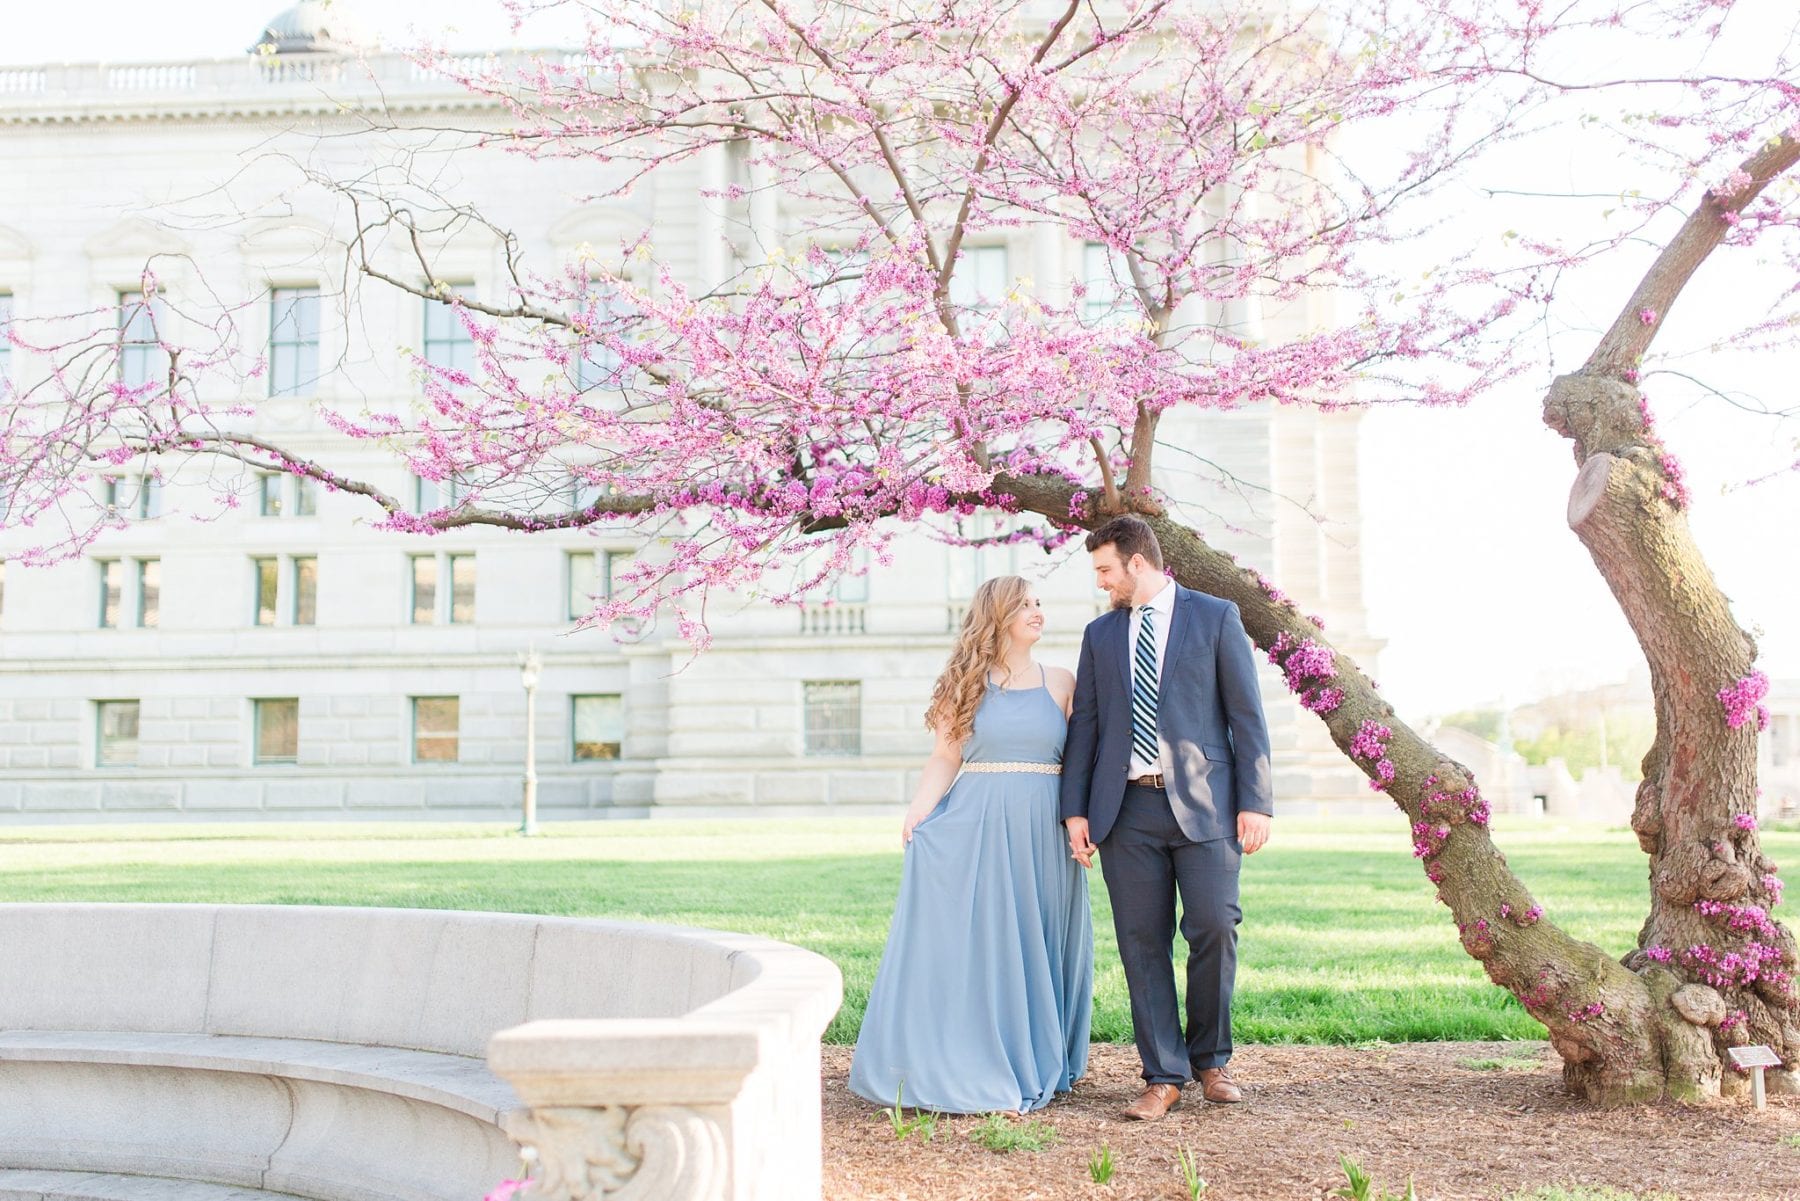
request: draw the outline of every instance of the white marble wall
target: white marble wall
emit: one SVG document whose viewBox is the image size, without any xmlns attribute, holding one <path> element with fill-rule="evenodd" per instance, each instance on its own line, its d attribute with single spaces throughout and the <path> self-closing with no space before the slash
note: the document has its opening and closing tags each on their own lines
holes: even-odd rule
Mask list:
<svg viewBox="0 0 1800 1201">
<path fill-rule="evenodd" d="M 322 495 L 316 517 L 257 517 L 247 479 L 241 509 L 217 509 L 231 471 L 191 463 L 163 494 L 164 515 L 106 536 L 79 559 L 39 570 L 8 564 L 0 617 L 0 814 L 19 821 L 71 816 L 498 815 L 516 808 L 524 756 L 519 654 L 534 645 L 545 657 L 536 749 L 545 815 L 810 811 L 901 803 L 929 744 L 920 717 L 949 642 L 948 616 L 975 580 L 966 553 L 911 535 L 871 577 L 861 632 L 806 633 L 799 612 L 714 600 L 714 649 L 696 659 L 662 627 L 622 646 L 600 631 L 569 633 L 565 609 L 565 553 L 634 545 L 634 536 L 458 531 L 435 538 L 369 533 L 372 506 L 354 497 Z M 214 86 L 119 91 L 101 69 L 55 68 L 58 86 L 0 94 L 0 282 L 21 317 L 109 307 L 152 254 L 177 314 L 202 311 L 201 282 L 250 297 L 268 283 L 317 284 L 326 292 L 320 399 L 381 409 L 407 406 L 418 394 L 400 347 L 420 345 L 420 301 L 343 275 L 347 213 L 302 183 L 298 165 L 347 173 L 384 162 L 392 141 L 330 137 L 357 125 L 335 107 L 354 85 L 269 84 L 236 63 L 195 66 Z M 1351 649 L 1367 654 L 1357 542 L 1357 417 L 1293 409 L 1180 414 L 1165 427 L 1161 482 L 1217 543 L 1271 575 Z M 653 220 L 657 254 L 687 279 L 763 256 L 771 239 L 804 237 L 804 221 L 766 198 L 714 213 L 694 197 L 700 174 L 731 169 L 716 160 L 646 182 L 624 204 L 583 205 L 596 168 L 465 149 L 424 159 L 441 186 L 519 232 L 525 254 L 542 263 L 587 242 L 602 252 Z M 1286 812 L 1375 802 L 1269 672 L 1266 689 Z M 1015 568 L 1040 578 L 1052 622 L 1044 658 L 1073 668 L 1080 629 L 1098 607 L 1078 544 L 1049 557 L 1021 549 Z M 440 551 L 476 555 L 476 621 L 467 625 L 409 625 L 408 554 Z M 404 470 L 326 433 L 301 400 L 258 402 L 260 431 L 404 494 Z M 316 625 L 255 627 L 250 559 L 315 554 L 320 576 Z M 97 557 L 161 559 L 161 614 L 157 629 L 97 629 Z M 855 757 L 806 756 L 801 747 L 805 680 L 862 681 L 862 751 Z M 410 119 L 475 126 L 495 116 L 395 60 L 377 59 L 387 94 Z M 569 696 L 621 693 L 627 727 L 618 761 L 572 761 Z M 461 697 L 459 762 L 412 763 L 409 696 Z M 258 767 L 252 757 L 252 698 L 299 699 L 298 762 Z M 141 700 L 139 760 L 132 767 L 95 767 L 95 702 Z M 495 294 L 503 269 L 494 239 L 468 234 L 434 246 L 438 274 Z M 1053 292 L 1080 260 L 1080 247 L 1039 233 L 1009 240 L 1009 270 Z M 260 348 L 268 333 L 262 307 L 243 311 L 243 344 Z M 46 362 L 23 350 L 12 355 L 16 381 L 42 377 Z M 257 381 L 211 384 L 219 399 L 257 396 Z M 22 531 L 0 531 L 0 557 L 30 541 Z M 1243 313 L 1243 322 L 1292 323 L 1305 315 Z M 980 575 L 1009 568 L 991 556 Z"/>
</svg>

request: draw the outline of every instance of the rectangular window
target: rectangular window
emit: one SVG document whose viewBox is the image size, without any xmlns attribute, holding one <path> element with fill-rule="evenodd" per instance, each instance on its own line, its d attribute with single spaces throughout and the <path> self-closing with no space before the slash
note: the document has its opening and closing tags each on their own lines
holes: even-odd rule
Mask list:
<svg viewBox="0 0 1800 1201">
<path fill-rule="evenodd" d="M 97 701 L 97 722 L 96 765 L 100 767 L 135 766 L 138 758 L 139 718 L 139 702 L 134 700 Z"/>
<path fill-rule="evenodd" d="M 415 512 L 422 514 L 432 512 L 440 508 L 446 507 L 443 497 L 443 491 L 438 482 L 421 477 L 415 477 Z"/>
<path fill-rule="evenodd" d="M 604 580 L 605 596 L 609 599 L 619 594 L 623 580 L 635 557 L 634 552 L 628 551 L 609 551 L 605 553 L 606 572 Z"/>
<path fill-rule="evenodd" d="M 271 291 L 271 327 L 269 358 L 269 396 L 274 397 L 311 395 L 316 385 L 319 358 L 320 296 L 317 288 L 276 288 Z"/>
<path fill-rule="evenodd" d="M 568 487 L 568 506 L 571 511 L 584 511 L 590 509 L 602 499 L 610 494 L 610 488 L 602 484 L 592 482 L 582 475 L 578 473 L 571 475 Z"/>
<path fill-rule="evenodd" d="M 113 513 L 118 513 L 122 492 L 122 480 L 118 477 L 103 477 L 101 485 L 101 497 L 104 507 Z"/>
<path fill-rule="evenodd" d="M 142 519 L 152 519 L 160 516 L 162 511 L 162 481 L 151 475 L 136 476 L 137 491 L 133 501 L 137 516 Z"/>
<path fill-rule="evenodd" d="M 433 555 L 411 555 L 411 585 L 412 603 L 411 620 L 413 624 L 434 624 L 437 617 L 437 556 Z"/>
<path fill-rule="evenodd" d="M 476 560 L 474 554 L 453 554 L 449 557 L 449 572 L 451 588 L 450 605 L 450 622 L 454 624 L 465 624 L 474 622 L 476 586 Z"/>
<path fill-rule="evenodd" d="M 572 696 L 572 754 L 575 761 L 616 760 L 620 755 L 624 729 L 622 696 L 611 695 Z"/>
<path fill-rule="evenodd" d="M 320 486 L 318 481 L 309 477 L 301 476 L 295 478 L 296 499 L 295 516 L 317 516 Z"/>
<path fill-rule="evenodd" d="M 141 559 L 136 561 L 137 606 L 136 623 L 139 628 L 156 628 L 159 622 L 160 594 L 160 559 Z"/>
<path fill-rule="evenodd" d="M 458 758 L 459 697 L 415 697 L 412 702 L 414 743 L 413 756 L 415 762 L 455 762 Z"/>
<path fill-rule="evenodd" d="M 1082 276 L 1085 292 L 1082 304 L 1084 317 L 1091 324 L 1101 323 L 1110 317 L 1119 317 L 1121 291 L 1129 286 L 1129 269 L 1121 258 L 1102 242 L 1086 242 L 1083 248 Z"/>
<path fill-rule="evenodd" d="M 317 557 L 311 556 L 293 558 L 293 571 L 294 595 L 291 619 L 293 624 L 299 626 L 316 625 L 316 614 L 318 579 Z"/>
<path fill-rule="evenodd" d="M 851 604 L 864 604 L 869 600 L 869 581 L 870 557 L 867 551 L 858 550 L 853 553 L 851 564 L 845 575 L 840 576 L 835 587 L 835 596 L 839 602 Z"/>
<path fill-rule="evenodd" d="M 469 373 L 475 368 L 474 344 L 460 311 L 443 301 L 426 300 L 424 318 L 424 356 L 427 363 L 438 368 Z"/>
<path fill-rule="evenodd" d="M 1005 246 L 964 247 L 951 279 L 950 296 L 952 303 L 959 308 L 985 314 L 996 311 L 1003 303 L 1012 285 L 1008 271 L 1008 252 Z"/>
<path fill-rule="evenodd" d="M 98 623 L 100 628 L 117 629 L 120 624 L 124 577 L 122 561 L 116 559 L 98 560 L 100 591 L 100 601 Z"/>
<path fill-rule="evenodd" d="M 573 620 L 584 617 L 593 607 L 599 585 L 597 564 L 598 556 L 593 552 L 570 552 L 568 556 L 568 617 Z"/>
<path fill-rule="evenodd" d="M 299 716 L 297 698 L 259 699 L 254 701 L 255 743 L 254 761 L 257 765 L 276 764 L 293 764 L 297 762 Z"/>
<path fill-rule="evenodd" d="M 276 625 L 278 590 L 278 559 L 271 557 L 260 557 L 252 560 L 255 597 L 254 623 L 258 626 L 272 626 Z"/>
<path fill-rule="evenodd" d="M 804 683 L 804 751 L 808 756 L 857 755 L 861 753 L 861 700 L 860 681 L 809 681 Z"/>
<path fill-rule="evenodd" d="M 168 360 L 159 343 L 166 317 L 165 307 L 159 296 L 147 301 L 140 289 L 118 292 L 119 378 L 127 388 L 140 388 L 160 381 L 166 373 Z"/>
<path fill-rule="evenodd" d="M 620 322 L 633 314 L 631 306 L 602 283 L 594 282 L 586 299 L 585 314 L 592 335 L 580 346 L 577 361 L 577 387 L 583 392 L 596 387 L 617 387 L 623 359 L 616 349 L 621 335 Z"/>
<path fill-rule="evenodd" d="M 267 517 L 281 517 L 285 511 L 285 476 L 278 474 L 268 474 L 260 477 L 260 491 L 259 510 L 261 515 Z"/>
</svg>

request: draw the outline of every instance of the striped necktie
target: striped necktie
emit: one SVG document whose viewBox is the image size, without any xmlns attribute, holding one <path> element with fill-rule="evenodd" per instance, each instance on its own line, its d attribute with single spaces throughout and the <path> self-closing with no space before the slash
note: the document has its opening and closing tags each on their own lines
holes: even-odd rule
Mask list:
<svg viewBox="0 0 1800 1201">
<path fill-rule="evenodd" d="M 1154 611 L 1146 606 L 1139 609 L 1140 625 L 1135 649 L 1132 691 L 1132 729 L 1133 747 L 1137 758 L 1153 765 L 1158 763 L 1157 717 L 1158 691 L 1154 622 Z"/>
</svg>

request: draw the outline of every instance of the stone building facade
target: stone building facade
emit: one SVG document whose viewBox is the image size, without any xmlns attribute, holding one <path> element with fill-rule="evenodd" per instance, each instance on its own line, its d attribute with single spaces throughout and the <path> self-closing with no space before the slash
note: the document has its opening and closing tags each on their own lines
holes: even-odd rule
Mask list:
<svg viewBox="0 0 1800 1201">
<path fill-rule="evenodd" d="M 369 502 L 190 461 L 150 488 L 130 472 L 100 487 L 131 520 L 68 561 L 40 569 L 7 563 L 0 593 L 0 817 L 28 821 L 118 817 L 499 816 L 517 811 L 525 752 L 520 655 L 533 647 L 543 658 L 535 752 L 544 817 L 847 811 L 902 804 L 929 745 L 920 717 L 963 603 L 984 576 L 1013 569 L 1037 579 L 1049 613 L 1045 660 L 1073 667 L 1081 629 L 1099 610 L 1083 552 L 953 550 L 921 534 L 900 539 L 893 560 L 805 610 L 713 602 L 714 647 L 696 658 L 664 622 L 624 635 L 571 628 L 571 604 L 641 548 L 630 530 L 525 535 L 470 529 L 433 537 L 371 533 Z M 420 394 L 406 349 L 455 356 L 457 335 L 427 303 L 346 272 L 349 213 L 305 177 L 425 165 L 439 187 L 518 233 L 523 252 L 541 263 L 651 228 L 660 256 L 697 284 L 808 236 L 803 218 L 766 193 L 735 207 L 697 197 L 737 168 L 721 153 L 648 179 L 627 205 L 584 206 L 583 164 L 536 162 L 421 135 L 423 127 L 495 128 L 502 114 L 398 55 L 349 56 L 303 30 L 278 53 L 183 63 L 0 68 L 0 320 L 115 309 L 129 327 L 149 261 L 178 326 L 222 290 L 256 298 L 237 312 L 237 337 L 269 354 L 269 372 L 233 384 L 267 436 L 404 496 L 420 487 L 397 462 L 332 434 L 317 418 L 315 403 L 407 406 Z M 1215 542 L 1279 582 L 1352 653 L 1373 657 L 1361 596 L 1357 414 L 1262 408 L 1172 417 L 1161 483 Z M 1270 670 L 1265 681 L 1284 811 L 1358 810 L 1376 802 Z M 1052 289 L 1084 272 L 1090 248 L 1027 232 L 970 248 L 977 271 Z M 464 228 L 432 244 L 438 275 L 493 294 L 502 288 L 503 249 L 492 235 Z M 25 389 L 49 369 L 42 356 L 14 346 L 0 356 L 10 388 Z M 0 529 L 0 556 L 32 542 L 33 531 Z M 1306 319 L 1246 312 L 1245 327 Z M 377 109 L 398 129 L 370 130 Z"/>
</svg>

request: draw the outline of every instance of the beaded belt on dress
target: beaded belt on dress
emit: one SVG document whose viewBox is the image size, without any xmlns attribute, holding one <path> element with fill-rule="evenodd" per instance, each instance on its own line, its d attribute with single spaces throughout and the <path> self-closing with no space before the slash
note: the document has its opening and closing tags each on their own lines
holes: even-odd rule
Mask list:
<svg viewBox="0 0 1800 1201">
<path fill-rule="evenodd" d="M 962 770 L 966 772 L 999 773 L 1020 772 L 1053 775 L 1061 775 L 1061 765 L 1056 763 L 1030 762 L 976 762 L 962 764 Z"/>
</svg>

